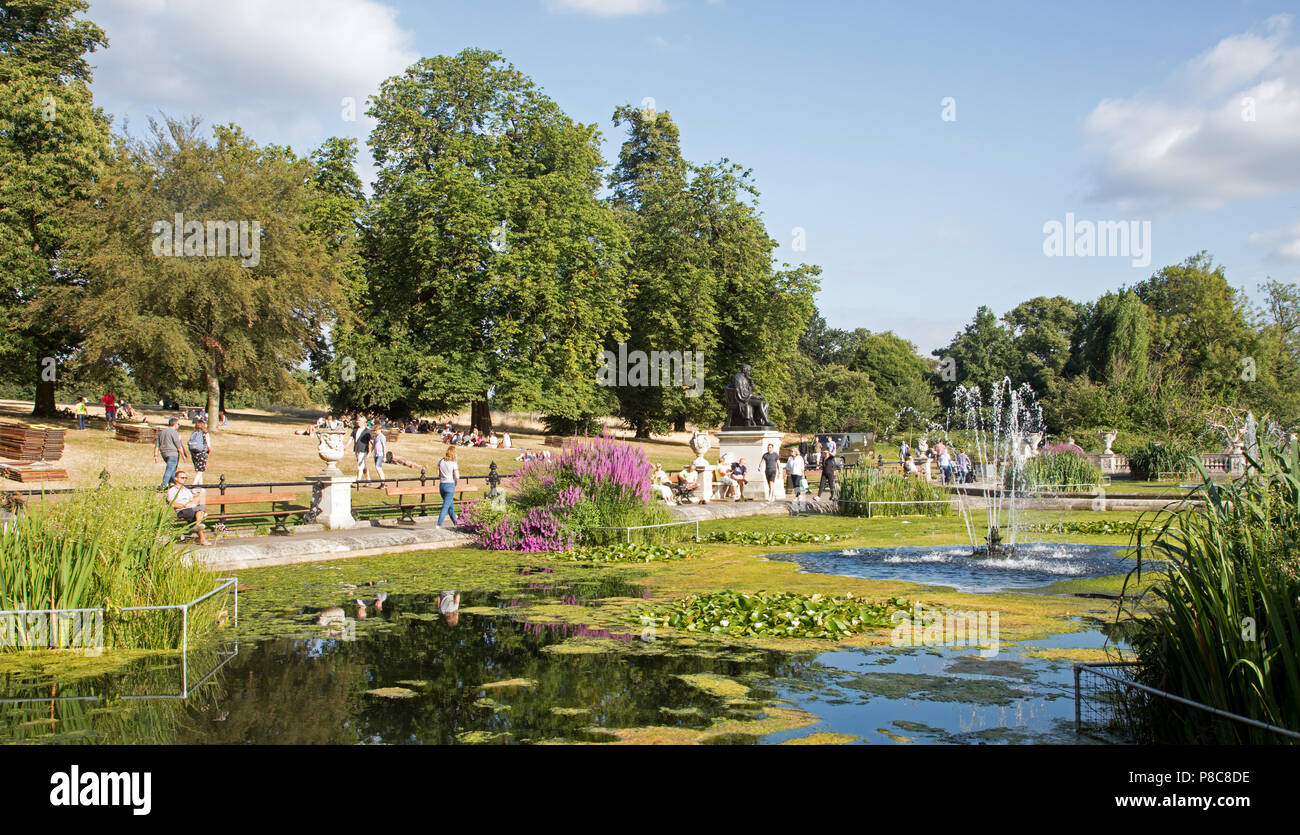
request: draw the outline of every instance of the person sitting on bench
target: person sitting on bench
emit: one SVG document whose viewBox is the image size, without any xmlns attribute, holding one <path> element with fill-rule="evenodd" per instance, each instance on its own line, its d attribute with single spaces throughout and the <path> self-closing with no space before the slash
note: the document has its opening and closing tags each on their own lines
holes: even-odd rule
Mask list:
<svg viewBox="0 0 1300 835">
<path fill-rule="evenodd" d="M 206 545 L 204 520 L 207 516 L 206 508 L 201 499 L 202 490 L 193 490 L 186 486 L 187 476 L 182 470 L 173 474 L 172 483 L 167 492 L 167 498 L 181 520 L 194 525 L 200 547 Z"/>
</svg>

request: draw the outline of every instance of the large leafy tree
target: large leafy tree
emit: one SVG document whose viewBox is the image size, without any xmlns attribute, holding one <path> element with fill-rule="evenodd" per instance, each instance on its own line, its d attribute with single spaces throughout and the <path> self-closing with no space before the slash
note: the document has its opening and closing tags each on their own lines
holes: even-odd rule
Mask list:
<svg viewBox="0 0 1300 835">
<path fill-rule="evenodd" d="M 1216 266 L 1208 253 L 1202 252 L 1188 258 L 1181 264 L 1165 267 L 1133 289 L 1153 314 L 1150 345 L 1152 358 L 1191 376 L 1203 376 L 1210 391 L 1223 396 L 1235 391 L 1241 382 L 1242 358 L 1251 354 L 1254 335 L 1246 319 L 1246 301 L 1242 293 L 1228 283 L 1223 265 Z"/>
<path fill-rule="evenodd" d="M 1037 297 L 1021 303 L 1003 317 L 1011 329 L 1019 366 L 1012 375 L 1017 382 L 1028 382 L 1041 397 L 1048 397 L 1059 387 L 1072 358 L 1082 320 L 1086 312 L 1085 306 L 1060 296 L 1052 297 Z"/>
<path fill-rule="evenodd" d="M 671 426 L 682 429 L 688 419 L 703 425 L 722 420 L 724 387 L 741 364 L 751 364 L 756 387 L 772 404 L 774 418 L 789 417 L 796 394 L 794 365 L 800 334 L 814 309 L 812 300 L 820 269 L 811 265 L 772 267 L 772 251 L 776 247 L 753 204 L 758 195 L 749 171 L 725 159 L 708 165 L 692 165 L 681 156 L 678 130 L 669 113 L 653 113 L 626 106 L 615 110 L 615 126 L 627 125 L 628 135 L 611 178 L 611 202 L 628 231 L 630 250 L 628 316 L 630 350 L 702 351 L 705 358 L 705 394 L 695 399 L 680 387 L 623 387 L 617 390 L 621 416 L 643 437 Z"/>
<path fill-rule="evenodd" d="M 971 322 L 953 340 L 947 347 L 934 351 L 934 355 L 945 361 L 950 358 L 955 364 L 955 379 L 941 381 L 941 388 L 946 406 L 951 404 L 953 394 L 958 385 L 986 387 L 1016 373 L 1019 364 L 1012 331 L 1002 323 L 988 306 L 980 306 Z"/>
<path fill-rule="evenodd" d="M 235 126 L 216 127 L 212 142 L 199 136 L 197 118 L 186 122 L 168 119 L 141 142 L 121 141 L 94 194 L 81 206 L 74 257 L 79 280 L 61 296 L 62 307 L 81 330 L 80 360 L 91 368 L 130 367 L 137 380 L 147 380 L 156 388 L 206 387 L 208 412 L 219 410 L 222 380 L 237 380 L 242 388 L 275 395 L 302 391 L 289 372 L 305 358 L 305 349 L 336 296 L 340 272 L 321 235 L 312 230 L 318 194 L 312 184 L 312 165 L 281 146 L 258 146 Z M 184 216 L 183 246 L 178 252 L 156 224 L 173 221 L 178 213 Z M 244 222 L 244 230 L 228 229 L 224 248 L 216 240 L 214 225 L 229 221 Z M 237 255 L 229 255 L 233 237 L 247 247 Z"/>
<path fill-rule="evenodd" d="M 36 385 L 35 414 L 49 415 L 54 412 L 55 381 L 51 374 L 67 358 L 75 340 L 75 327 L 44 302 L 48 290 L 71 280 L 70 268 L 60 260 L 70 234 L 68 208 L 85 196 L 108 154 L 109 121 L 93 103 L 89 87 L 91 72 L 85 56 L 108 43 L 102 28 L 76 16 L 89 7 L 85 0 L 0 0 L 0 131 L 0 333 L 0 376 Z"/>
<path fill-rule="evenodd" d="M 472 404 L 472 419 L 481 430 L 490 429 L 489 394 L 497 408 L 543 412 L 573 418 L 584 416 L 596 396 L 596 370 L 601 347 L 623 324 L 625 237 L 609 208 L 598 199 L 601 163 L 596 126 L 575 123 L 529 79 L 493 52 L 470 49 L 453 56 L 422 59 L 401 75 L 386 80 L 367 111 L 378 121 L 369 142 L 379 174 L 362 233 L 366 275 L 355 328 L 339 345 L 341 360 L 353 363 L 356 378 L 339 391 L 347 406 L 393 411 L 446 413 Z"/>
</svg>

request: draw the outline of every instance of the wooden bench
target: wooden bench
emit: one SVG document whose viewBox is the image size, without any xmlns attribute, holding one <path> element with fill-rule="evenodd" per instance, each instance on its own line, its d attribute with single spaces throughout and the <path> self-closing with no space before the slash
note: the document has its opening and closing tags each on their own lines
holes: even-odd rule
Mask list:
<svg viewBox="0 0 1300 835">
<path fill-rule="evenodd" d="M 301 514 L 305 511 L 284 508 L 288 503 L 294 501 L 295 495 L 291 492 L 229 493 L 222 494 L 215 488 L 199 485 L 204 490 L 203 501 L 205 505 L 215 505 L 221 509 L 218 513 L 208 515 L 207 519 L 213 523 L 236 519 L 270 517 L 275 520 L 271 532 L 279 534 L 289 534 L 285 520 L 288 516 Z M 271 504 L 271 510 L 234 513 L 225 513 L 226 505 L 248 505 L 250 504 Z"/>
<path fill-rule="evenodd" d="M 424 509 L 431 506 L 441 507 L 443 503 L 438 480 L 431 480 L 427 483 L 385 488 L 385 494 L 391 497 L 397 497 L 398 501 L 396 505 L 400 515 L 398 524 L 415 525 L 414 512 L 417 508 L 425 515 Z M 463 493 L 477 491 L 479 487 L 462 482 L 457 483 L 453 504 L 463 504 L 466 500 Z M 405 503 L 402 499 L 406 496 L 420 496 L 419 502 Z M 437 497 L 436 501 L 425 501 L 425 495 L 433 495 Z"/>
</svg>

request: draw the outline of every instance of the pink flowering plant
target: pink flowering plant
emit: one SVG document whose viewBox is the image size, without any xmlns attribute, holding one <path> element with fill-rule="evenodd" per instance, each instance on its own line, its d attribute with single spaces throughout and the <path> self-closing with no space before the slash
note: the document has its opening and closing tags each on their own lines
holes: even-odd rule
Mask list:
<svg viewBox="0 0 1300 835">
<path fill-rule="evenodd" d="M 572 437 L 552 460 L 528 461 L 511 476 L 506 492 L 513 498 L 505 511 L 492 510 L 485 502 L 472 502 L 465 506 L 463 526 L 478 537 L 480 544 L 493 550 L 542 551 L 564 551 L 588 541 L 593 528 L 653 524 L 667 520 L 667 509 L 651 503 L 650 479 L 652 468 L 642 449 L 608 436 Z"/>
</svg>

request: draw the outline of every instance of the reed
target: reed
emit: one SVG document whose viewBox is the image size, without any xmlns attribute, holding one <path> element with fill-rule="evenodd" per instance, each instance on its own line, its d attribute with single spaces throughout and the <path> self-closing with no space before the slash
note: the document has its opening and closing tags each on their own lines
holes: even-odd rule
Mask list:
<svg viewBox="0 0 1300 835">
<path fill-rule="evenodd" d="M 105 643 L 122 648 L 160 649 L 180 646 L 181 616 L 176 612 L 120 613 L 124 607 L 186 603 L 213 588 L 214 580 L 208 573 L 188 561 L 181 543 L 183 527 L 168 504 L 153 492 L 103 487 L 74 494 L 57 503 L 36 499 L 0 535 L 0 609 L 105 609 Z M 219 607 L 205 606 L 191 613 L 191 637 L 209 630 L 219 617 Z"/>
<path fill-rule="evenodd" d="M 1138 572 L 1144 559 L 1170 560 L 1168 573 L 1122 609 L 1121 617 L 1130 622 L 1142 683 L 1229 712 L 1300 732 L 1300 521 L 1300 464 L 1295 447 L 1286 448 L 1262 439 L 1257 456 L 1247 456 L 1247 473 L 1228 485 L 1217 484 L 1201 468 L 1203 508 L 1197 509 L 1187 502 L 1158 515 L 1154 537 L 1138 533 Z M 1161 699 L 1135 699 L 1139 726 L 1155 741 L 1171 743 L 1256 743 L 1288 741 L 1282 736 Z"/>
<path fill-rule="evenodd" d="M 841 480 L 838 513 L 842 515 L 862 517 L 868 515 L 868 503 L 881 502 L 904 502 L 903 504 L 873 505 L 870 512 L 874 516 L 901 516 L 908 515 L 941 516 L 952 513 L 950 503 L 932 504 L 920 503 L 946 500 L 951 496 L 942 486 L 930 484 L 922 479 L 880 474 L 871 470 L 847 473 Z"/>
</svg>

